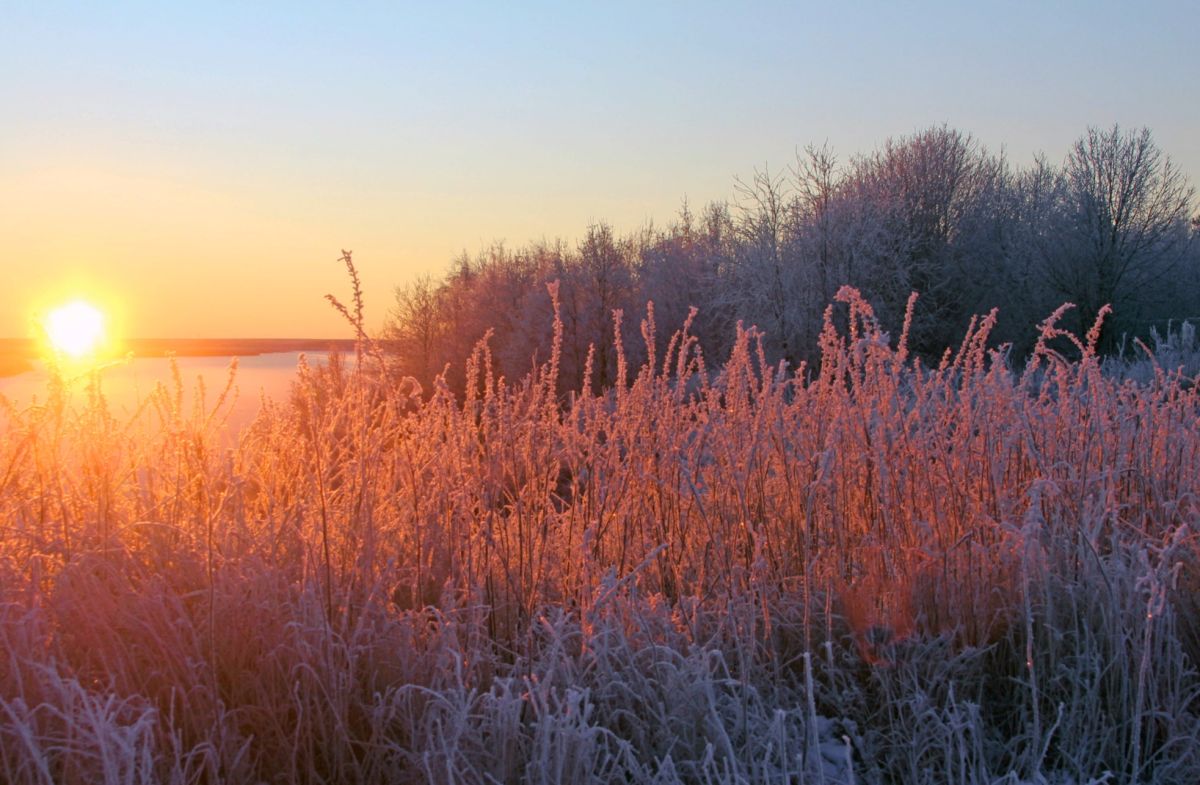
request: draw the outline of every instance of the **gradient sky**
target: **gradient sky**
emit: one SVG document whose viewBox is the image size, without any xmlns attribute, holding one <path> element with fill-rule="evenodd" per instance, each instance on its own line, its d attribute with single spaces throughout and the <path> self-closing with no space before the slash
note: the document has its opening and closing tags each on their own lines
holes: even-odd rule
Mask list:
<svg viewBox="0 0 1200 785">
<path fill-rule="evenodd" d="M 371 325 L 382 324 L 394 286 L 501 239 L 515 246 L 540 237 L 577 239 L 591 221 L 607 220 L 620 232 L 672 219 L 685 195 L 693 205 L 732 196 L 733 179 L 765 164 L 782 169 L 806 143 L 827 141 L 844 157 L 930 125 L 948 123 L 1024 164 L 1038 150 L 1057 162 L 1089 125 L 1146 126 L 1193 181 L 1200 175 L 1200 14 L 1195 3 L 526 3 L 65 3 L 3 0 L 0 56 L 0 336 L 26 336 L 34 312 L 66 296 L 90 296 L 115 312 L 122 333 L 140 337 L 315 337 L 348 335 L 321 296 L 347 290 L 339 249 L 353 249 L 364 281 Z"/>
</svg>

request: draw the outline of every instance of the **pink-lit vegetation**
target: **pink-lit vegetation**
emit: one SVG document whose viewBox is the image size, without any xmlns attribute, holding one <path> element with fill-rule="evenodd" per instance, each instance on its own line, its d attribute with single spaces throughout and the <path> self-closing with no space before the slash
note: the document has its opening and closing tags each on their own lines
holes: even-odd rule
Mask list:
<svg viewBox="0 0 1200 785">
<path fill-rule="evenodd" d="M 732 353 L 714 374 L 684 327 L 659 354 L 652 316 L 643 321 L 647 362 L 630 368 L 619 352 L 612 390 L 558 392 L 559 336 L 544 364 L 522 379 L 495 378 L 485 341 L 468 361 L 464 398 L 395 378 L 364 332 L 358 283 L 347 314 L 361 338 L 357 362 L 299 369 L 291 401 L 269 402 L 228 450 L 220 400 L 190 395 L 179 379 L 157 390 L 133 420 L 115 420 L 95 386 L 81 396 L 56 383 L 43 404 L 0 411 L 0 780 L 11 783 L 392 782 L 915 783 L 1200 781 L 1200 422 L 1195 382 L 1160 368 L 1143 383 L 1106 377 L 1087 340 L 1060 335 L 1051 316 L 1028 366 L 1018 374 L 987 346 L 994 318 L 982 318 L 937 368 L 909 359 L 904 336 L 889 341 L 856 291 L 844 288 L 825 320 L 819 369 L 785 372 L 764 362 L 757 331 L 739 328 Z M 1068 363 L 1052 348 L 1067 339 L 1083 359 Z"/>
</svg>

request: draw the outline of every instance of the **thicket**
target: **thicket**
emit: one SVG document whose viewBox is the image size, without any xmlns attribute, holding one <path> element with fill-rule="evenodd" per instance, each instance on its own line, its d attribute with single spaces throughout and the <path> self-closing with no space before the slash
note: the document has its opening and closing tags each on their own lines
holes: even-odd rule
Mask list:
<svg viewBox="0 0 1200 785">
<path fill-rule="evenodd" d="M 1183 320 L 1200 316 L 1200 223 L 1189 182 L 1152 139 L 1149 130 L 1088 130 L 1058 166 L 1040 157 L 1024 168 L 981 147 L 973 137 L 943 125 L 889 141 L 878 150 L 840 162 L 829 147 L 809 147 L 783 172 L 763 170 L 738 183 L 732 201 L 709 204 L 695 214 L 686 202 L 675 222 L 621 236 L 604 223 L 589 226 L 581 243 L 541 242 L 513 249 L 498 244 L 474 256 L 460 255 L 443 277 L 420 279 L 398 289 L 386 337 L 404 371 L 427 385 L 449 365 L 446 377 L 453 390 L 462 391 L 465 356 L 489 329 L 496 371 L 517 380 L 547 358 L 552 318 L 545 284 L 557 280 L 564 328 L 559 391 L 580 388 L 589 347 L 594 345 L 593 390 L 610 387 L 617 373 L 612 310 L 636 315 L 652 300 L 662 329 L 658 351 L 695 305 L 700 311 L 694 334 L 709 357 L 726 358 L 733 348 L 738 321 L 761 328 L 768 360 L 815 364 L 824 310 L 844 283 L 858 288 L 893 337 L 901 328 L 910 291 L 922 292 L 910 326 L 910 349 L 932 363 L 965 331 L 972 315 L 1001 309 L 995 340 L 1011 344 L 1011 360 L 1023 363 L 1039 337 L 1033 326 L 1063 301 L 1079 306 L 1063 317 L 1077 334 L 1092 326 L 1104 304 L 1114 307 L 1098 338 L 1098 351 L 1106 356 Z M 635 365 L 646 358 L 641 340 L 626 334 L 622 349 Z"/>
<path fill-rule="evenodd" d="M 486 340 L 465 363 L 464 394 L 395 377 L 364 329 L 357 278 L 353 302 L 343 307 L 360 339 L 356 360 L 300 367 L 290 401 L 270 401 L 228 448 L 222 422 L 229 398 L 187 392 L 180 376 L 159 387 L 131 419 L 108 410 L 101 377 L 55 380 L 41 404 L 0 407 L 0 779 L 10 783 L 394 782 L 919 783 L 1200 782 L 1200 540 L 1200 391 L 1178 372 L 1159 367 L 1145 383 L 1100 374 L 1098 324 L 1080 339 L 1058 328 L 1066 308 L 1047 318 L 1020 374 L 988 345 L 996 315 L 974 321 L 955 349 L 930 366 L 911 355 L 908 340 L 918 300 L 893 340 L 858 291 L 841 289 L 842 325 L 826 310 L 817 373 L 770 362 L 762 333 L 738 325 L 719 373 L 708 368 L 691 322 L 662 342 L 651 313 L 641 324 L 645 360 L 632 364 L 614 322 L 613 386 L 561 392 L 567 328 L 561 294 L 551 287 L 550 352 L 530 374 L 506 381 Z M 586 380 L 599 369 L 599 350 L 583 360 Z M 1065 340 L 1080 358 L 1069 362 L 1054 346 Z"/>
</svg>

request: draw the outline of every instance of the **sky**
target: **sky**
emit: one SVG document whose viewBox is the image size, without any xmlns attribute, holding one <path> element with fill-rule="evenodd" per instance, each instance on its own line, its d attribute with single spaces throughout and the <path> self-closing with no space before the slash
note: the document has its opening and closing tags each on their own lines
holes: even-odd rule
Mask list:
<svg viewBox="0 0 1200 785">
<path fill-rule="evenodd" d="M 76 3 L 0 0 L 0 337 L 25 337 L 40 314 L 60 301 L 82 296 L 99 304 L 127 337 L 350 337 L 322 295 L 349 296 L 340 250 L 352 250 L 364 283 L 369 324 L 382 326 L 396 286 L 446 269 L 454 256 L 502 241 L 514 247 L 539 238 L 577 240 L 592 222 L 608 221 L 618 233 L 672 220 L 685 196 L 692 206 L 734 196 L 734 180 L 765 166 L 783 169 L 806 144 L 828 142 L 843 159 L 931 125 L 949 124 L 1023 165 L 1038 151 L 1058 162 L 1088 126 L 1150 127 L 1157 142 L 1195 183 L 1200 174 L 1200 11 L 1193 2 L 819 3 L 401 3 L 332 2 Z"/>
</svg>

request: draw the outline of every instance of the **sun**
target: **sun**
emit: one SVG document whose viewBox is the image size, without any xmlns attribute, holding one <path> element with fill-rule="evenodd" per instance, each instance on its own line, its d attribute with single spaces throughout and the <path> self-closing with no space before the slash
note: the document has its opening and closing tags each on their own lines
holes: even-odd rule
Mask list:
<svg viewBox="0 0 1200 785">
<path fill-rule="evenodd" d="M 80 300 L 56 308 L 47 315 L 44 325 L 50 343 L 54 349 L 73 358 L 78 359 L 95 352 L 103 341 L 105 333 L 105 318 L 100 310 L 88 303 Z"/>
</svg>

